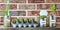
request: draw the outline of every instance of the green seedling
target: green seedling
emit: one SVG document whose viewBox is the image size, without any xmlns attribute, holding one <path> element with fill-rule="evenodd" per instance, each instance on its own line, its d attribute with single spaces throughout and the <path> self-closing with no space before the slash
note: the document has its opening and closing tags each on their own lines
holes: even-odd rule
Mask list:
<svg viewBox="0 0 60 30">
<path fill-rule="evenodd" d="M 57 8 L 56 7 L 55 5 L 52 5 L 50 8 L 52 12 L 55 12 Z"/>
<path fill-rule="evenodd" d="M 13 22 L 15 25 L 17 21 L 15 20 L 13 20 Z"/>
<path fill-rule="evenodd" d="M 46 18 L 46 16 L 45 15 L 41 15 L 38 17 L 42 18 Z"/>
<path fill-rule="evenodd" d="M 5 14 L 3 15 L 8 15 L 9 13 L 10 8 L 11 8 L 10 4 L 9 3 L 3 13 Z"/>
<path fill-rule="evenodd" d="M 22 20 L 18 19 L 17 18 L 18 23 L 22 23 Z"/>
</svg>

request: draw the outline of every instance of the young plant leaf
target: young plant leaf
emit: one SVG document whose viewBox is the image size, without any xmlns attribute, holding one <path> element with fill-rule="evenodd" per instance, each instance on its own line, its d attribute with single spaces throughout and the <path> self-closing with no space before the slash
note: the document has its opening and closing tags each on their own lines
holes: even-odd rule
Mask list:
<svg viewBox="0 0 60 30">
<path fill-rule="evenodd" d="M 54 11 L 52 12 L 56 11 L 56 7 L 57 6 L 53 5 L 50 7 L 51 11 Z"/>
<path fill-rule="evenodd" d="M 9 3 L 4 11 L 4 15 L 8 15 L 10 8 L 11 7 Z"/>
</svg>

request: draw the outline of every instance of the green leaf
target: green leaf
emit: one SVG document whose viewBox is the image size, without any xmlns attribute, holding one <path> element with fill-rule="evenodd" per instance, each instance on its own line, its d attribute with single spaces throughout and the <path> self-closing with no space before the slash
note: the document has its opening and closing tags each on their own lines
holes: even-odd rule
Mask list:
<svg viewBox="0 0 60 30">
<path fill-rule="evenodd" d="M 46 18 L 46 16 L 45 15 L 41 15 L 38 17 L 42 18 Z"/>
<path fill-rule="evenodd" d="M 25 24 L 27 21 L 28 20 L 24 20 Z"/>
<path fill-rule="evenodd" d="M 15 25 L 17 21 L 15 20 L 13 20 L 13 22 Z"/>
<path fill-rule="evenodd" d="M 33 20 L 28 20 L 28 23 L 32 23 Z"/>
<path fill-rule="evenodd" d="M 4 15 L 8 15 L 9 11 L 11 7 L 9 3 L 4 11 Z"/>
<path fill-rule="evenodd" d="M 53 5 L 50 7 L 51 11 L 56 11 L 56 7 L 57 6 Z"/>
<path fill-rule="evenodd" d="M 4 15 L 8 15 L 8 12 L 10 11 L 6 10 L 4 11 Z"/>
<path fill-rule="evenodd" d="M 17 18 L 18 23 L 22 23 L 22 20 L 18 19 Z"/>
</svg>

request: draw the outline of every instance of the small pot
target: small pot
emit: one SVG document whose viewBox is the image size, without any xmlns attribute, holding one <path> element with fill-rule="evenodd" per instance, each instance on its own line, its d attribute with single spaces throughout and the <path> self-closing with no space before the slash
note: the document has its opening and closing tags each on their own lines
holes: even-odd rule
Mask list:
<svg viewBox="0 0 60 30">
<path fill-rule="evenodd" d="M 30 27 L 33 25 L 29 24 L 27 25 Z"/>
<path fill-rule="evenodd" d="M 18 24 L 19 28 L 23 27 L 22 26 L 22 24 Z"/>
<path fill-rule="evenodd" d="M 37 25 L 37 24 L 33 24 L 33 25 L 36 29 Z"/>
<path fill-rule="evenodd" d="M 23 23 L 23 27 L 26 27 L 28 25 L 24 24 Z"/>
<path fill-rule="evenodd" d="M 12 24 L 13 28 L 16 28 L 17 24 Z"/>
</svg>

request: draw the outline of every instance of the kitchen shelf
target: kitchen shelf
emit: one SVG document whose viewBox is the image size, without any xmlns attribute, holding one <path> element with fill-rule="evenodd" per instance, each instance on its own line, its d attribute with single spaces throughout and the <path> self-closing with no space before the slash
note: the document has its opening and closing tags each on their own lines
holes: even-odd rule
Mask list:
<svg viewBox="0 0 60 30">
<path fill-rule="evenodd" d="M 10 16 L 13 17 L 39 17 L 37 16 Z M 5 16 L 0 16 L 0 17 L 4 17 Z"/>
<path fill-rule="evenodd" d="M 0 3 L 1 4 L 19 4 L 24 5 L 25 4 L 30 5 L 33 4 L 31 5 L 39 4 L 37 5 L 42 4 L 60 4 L 60 3 L 27 3 L 29 4 L 25 3 Z"/>
<path fill-rule="evenodd" d="M 0 3 L 1 4 L 15 4 L 26 5 L 35 5 L 36 3 L 27 3 L 29 4 L 25 3 Z M 37 4 L 38 4 L 39 3 L 37 3 Z M 42 4 L 42 3 L 41 2 L 41 4 Z M 44 4 L 44 3 L 43 2 L 43 4 Z"/>
<path fill-rule="evenodd" d="M 13 17 L 39 17 L 37 16 L 10 16 Z"/>
<path fill-rule="evenodd" d="M 49 9 L 41 9 L 33 10 L 35 9 L 31 10 L 30 9 L 28 10 L 18 9 L 20 10 L 8 10 L 11 11 L 38 11 L 43 10 L 52 11 Z M 0 11 L 4 11 L 5 10 L 0 10 Z M 60 11 L 60 10 L 56 10 L 56 11 Z"/>
</svg>

